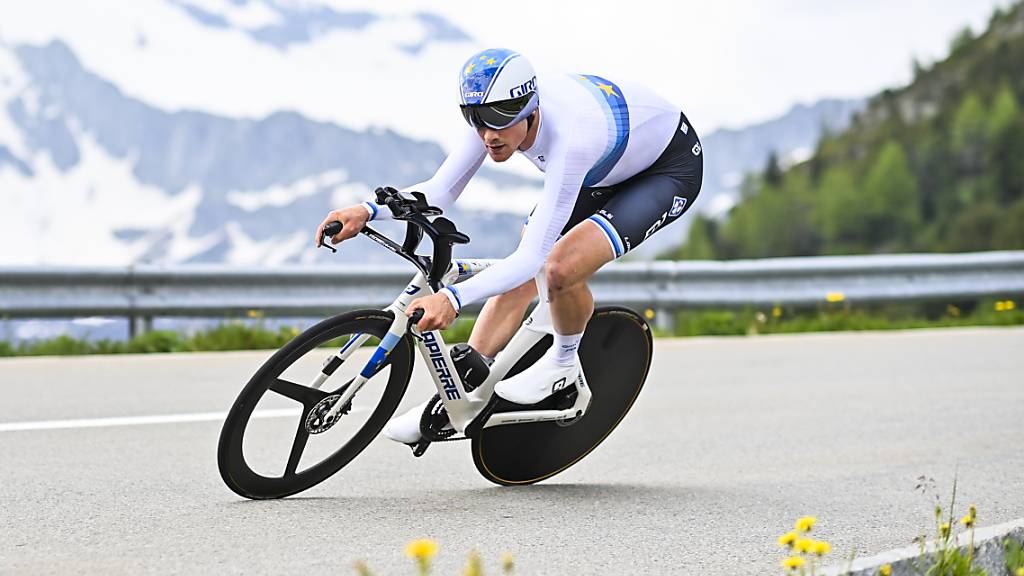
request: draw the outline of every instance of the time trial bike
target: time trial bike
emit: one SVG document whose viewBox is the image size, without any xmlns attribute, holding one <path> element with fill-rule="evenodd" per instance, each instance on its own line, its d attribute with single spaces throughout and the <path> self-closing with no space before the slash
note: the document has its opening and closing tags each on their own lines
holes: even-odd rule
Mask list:
<svg viewBox="0 0 1024 576">
<path fill-rule="evenodd" d="M 360 233 L 411 263 L 418 271 L 391 305 L 382 310 L 356 310 L 329 318 L 300 333 L 265 362 L 244 387 L 228 413 L 218 442 L 218 465 L 223 480 L 236 494 L 253 499 L 279 498 L 296 494 L 325 480 L 350 463 L 378 435 L 403 398 L 413 372 L 413 349 L 418 350 L 438 390 L 421 414 L 421 440 L 410 447 L 420 457 L 432 443 L 469 439 L 475 467 L 487 479 L 502 486 L 530 484 L 555 476 L 591 453 L 615 428 L 631 408 L 646 379 L 654 349 L 651 331 L 645 319 L 630 309 L 614 306 L 596 307 L 579 348 L 583 375 L 575 381 L 556 384 L 553 394 L 534 406 L 513 404 L 493 393 L 495 384 L 528 368 L 551 346 L 553 330 L 548 309 L 542 299 L 492 365 L 467 344 L 446 345 L 440 331 L 420 331 L 414 326 L 422 316 L 422 309 L 407 318 L 406 309 L 413 299 L 474 275 L 490 266 L 495 260 L 452 259 L 452 246 L 470 241 L 418 191 L 408 197 L 391 188 L 377 188 L 376 203 L 389 209 L 396 220 L 406 221 L 406 235 L 401 245 L 367 226 Z M 267 414 L 295 416 L 294 435 L 282 433 L 282 428 L 258 430 L 254 423 Z M 431 256 L 415 254 L 424 234 L 433 242 Z M 342 224 L 333 221 L 325 231 L 325 240 L 340 231 Z M 335 346 L 324 359 L 325 346 Z"/>
</svg>

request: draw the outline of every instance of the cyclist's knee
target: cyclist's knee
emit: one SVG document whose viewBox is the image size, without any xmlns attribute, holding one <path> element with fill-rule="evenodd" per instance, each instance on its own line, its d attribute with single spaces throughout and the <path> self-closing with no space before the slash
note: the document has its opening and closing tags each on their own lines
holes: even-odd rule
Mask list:
<svg viewBox="0 0 1024 576">
<path fill-rule="evenodd" d="M 545 267 L 545 277 L 549 291 L 560 292 L 571 288 L 587 279 L 579 265 L 578 261 L 565 251 L 555 249 L 549 257 Z"/>
</svg>

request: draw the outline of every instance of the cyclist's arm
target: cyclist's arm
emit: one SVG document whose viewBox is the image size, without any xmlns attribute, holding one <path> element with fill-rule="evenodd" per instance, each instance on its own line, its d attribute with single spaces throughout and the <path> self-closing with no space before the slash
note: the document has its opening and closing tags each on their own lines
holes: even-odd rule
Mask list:
<svg viewBox="0 0 1024 576">
<path fill-rule="evenodd" d="M 584 140 L 583 145 L 566 146 L 561 150 L 556 146 L 549 156 L 546 172 L 543 196 L 527 225 L 519 246 L 511 255 L 466 281 L 446 289 L 457 308 L 511 290 L 535 276 L 541 268 L 570 217 L 587 171 L 594 165 L 603 150 L 604 141 L 599 133 L 595 139 L 578 133 L 574 140 Z M 599 145 L 603 148 L 595 149 Z"/>
<path fill-rule="evenodd" d="M 429 204 L 439 207 L 446 212 L 463 191 L 468 182 L 480 167 L 486 155 L 486 151 L 482 141 L 473 128 L 467 128 L 464 138 L 438 169 L 431 179 L 403 189 L 403 192 L 418 191 L 425 193 Z M 390 211 L 371 202 L 364 202 L 363 205 L 370 214 L 370 220 L 383 220 L 392 218 Z"/>
</svg>

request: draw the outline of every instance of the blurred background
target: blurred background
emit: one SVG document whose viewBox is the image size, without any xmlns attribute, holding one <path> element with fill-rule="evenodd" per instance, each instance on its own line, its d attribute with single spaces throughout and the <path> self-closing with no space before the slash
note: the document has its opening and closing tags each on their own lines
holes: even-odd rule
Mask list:
<svg viewBox="0 0 1024 576">
<path fill-rule="evenodd" d="M 706 161 L 704 187 L 695 209 L 677 225 L 652 237 L 630 259 L 721 259 L 907 252 L 950 252 L 1024 248 L 1024 6 L 1007 0 L 846 1 L 824 4 L 811 0 L 631 3 L 629 10 L 521 0 L 511 12 L 473 2 L 380 2 L 327 0 L 141 0 L 92 3 L 38 0 L 0 4 L 0 267 L 224 264 L 248 269 L 291 264 L 334 266 L 392 261 L 387 252 L 348 247 L 335 256 L 313 247 L 312 234 L 326 211 L 368 198 L 377 185 L 405 186 L 430 177 L 463 127 L 457 105 L 456 72 L 466 56 L 485 46 L 507 46 L 524 53 L 540 70 L 581 72 L 642 81 L 681 106 L 703 137 Z M 474 239 L 459 255 L 499 257 L 514 249 L 523 217 L 537 201 L 542 176 L 521 157 L 502 165 L 487 162 L 450 216 Z M 4 321 L 2 337 L 12 342 L 73 332 L 97 337 L 124 334 L 123 322 L 97 318 L 74 321 Z"/>
</svg>

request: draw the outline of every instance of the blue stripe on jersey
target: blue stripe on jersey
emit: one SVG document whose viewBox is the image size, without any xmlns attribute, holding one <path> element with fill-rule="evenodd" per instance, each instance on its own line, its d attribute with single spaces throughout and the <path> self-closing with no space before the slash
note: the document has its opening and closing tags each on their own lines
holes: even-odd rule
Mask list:
<svg viewBox="0 0 1024 576">
<path fill-rule="evenodd" d="M 458 290 L 453 286 L 447 286 L 446 288 L 451 292 L 455 299 L 458 305 L 461 310 L 462 304 L 461 299 Z"/>
<path fill-rule="evenodd" d="M 609 127 L 609 142 L 603 155 L 588 172 L 585 177 L 583 185 L 588 187 L 596 185 L 608 175 L 622 156 L 627 146 L 629 135 L 629 118 L 628 107 L 622 92 L 617 85 L 604 78 L 594 75 L 578 75 L 577 77 L 581 82 L 595 96 L 605 113 Z"/>
</svg>

